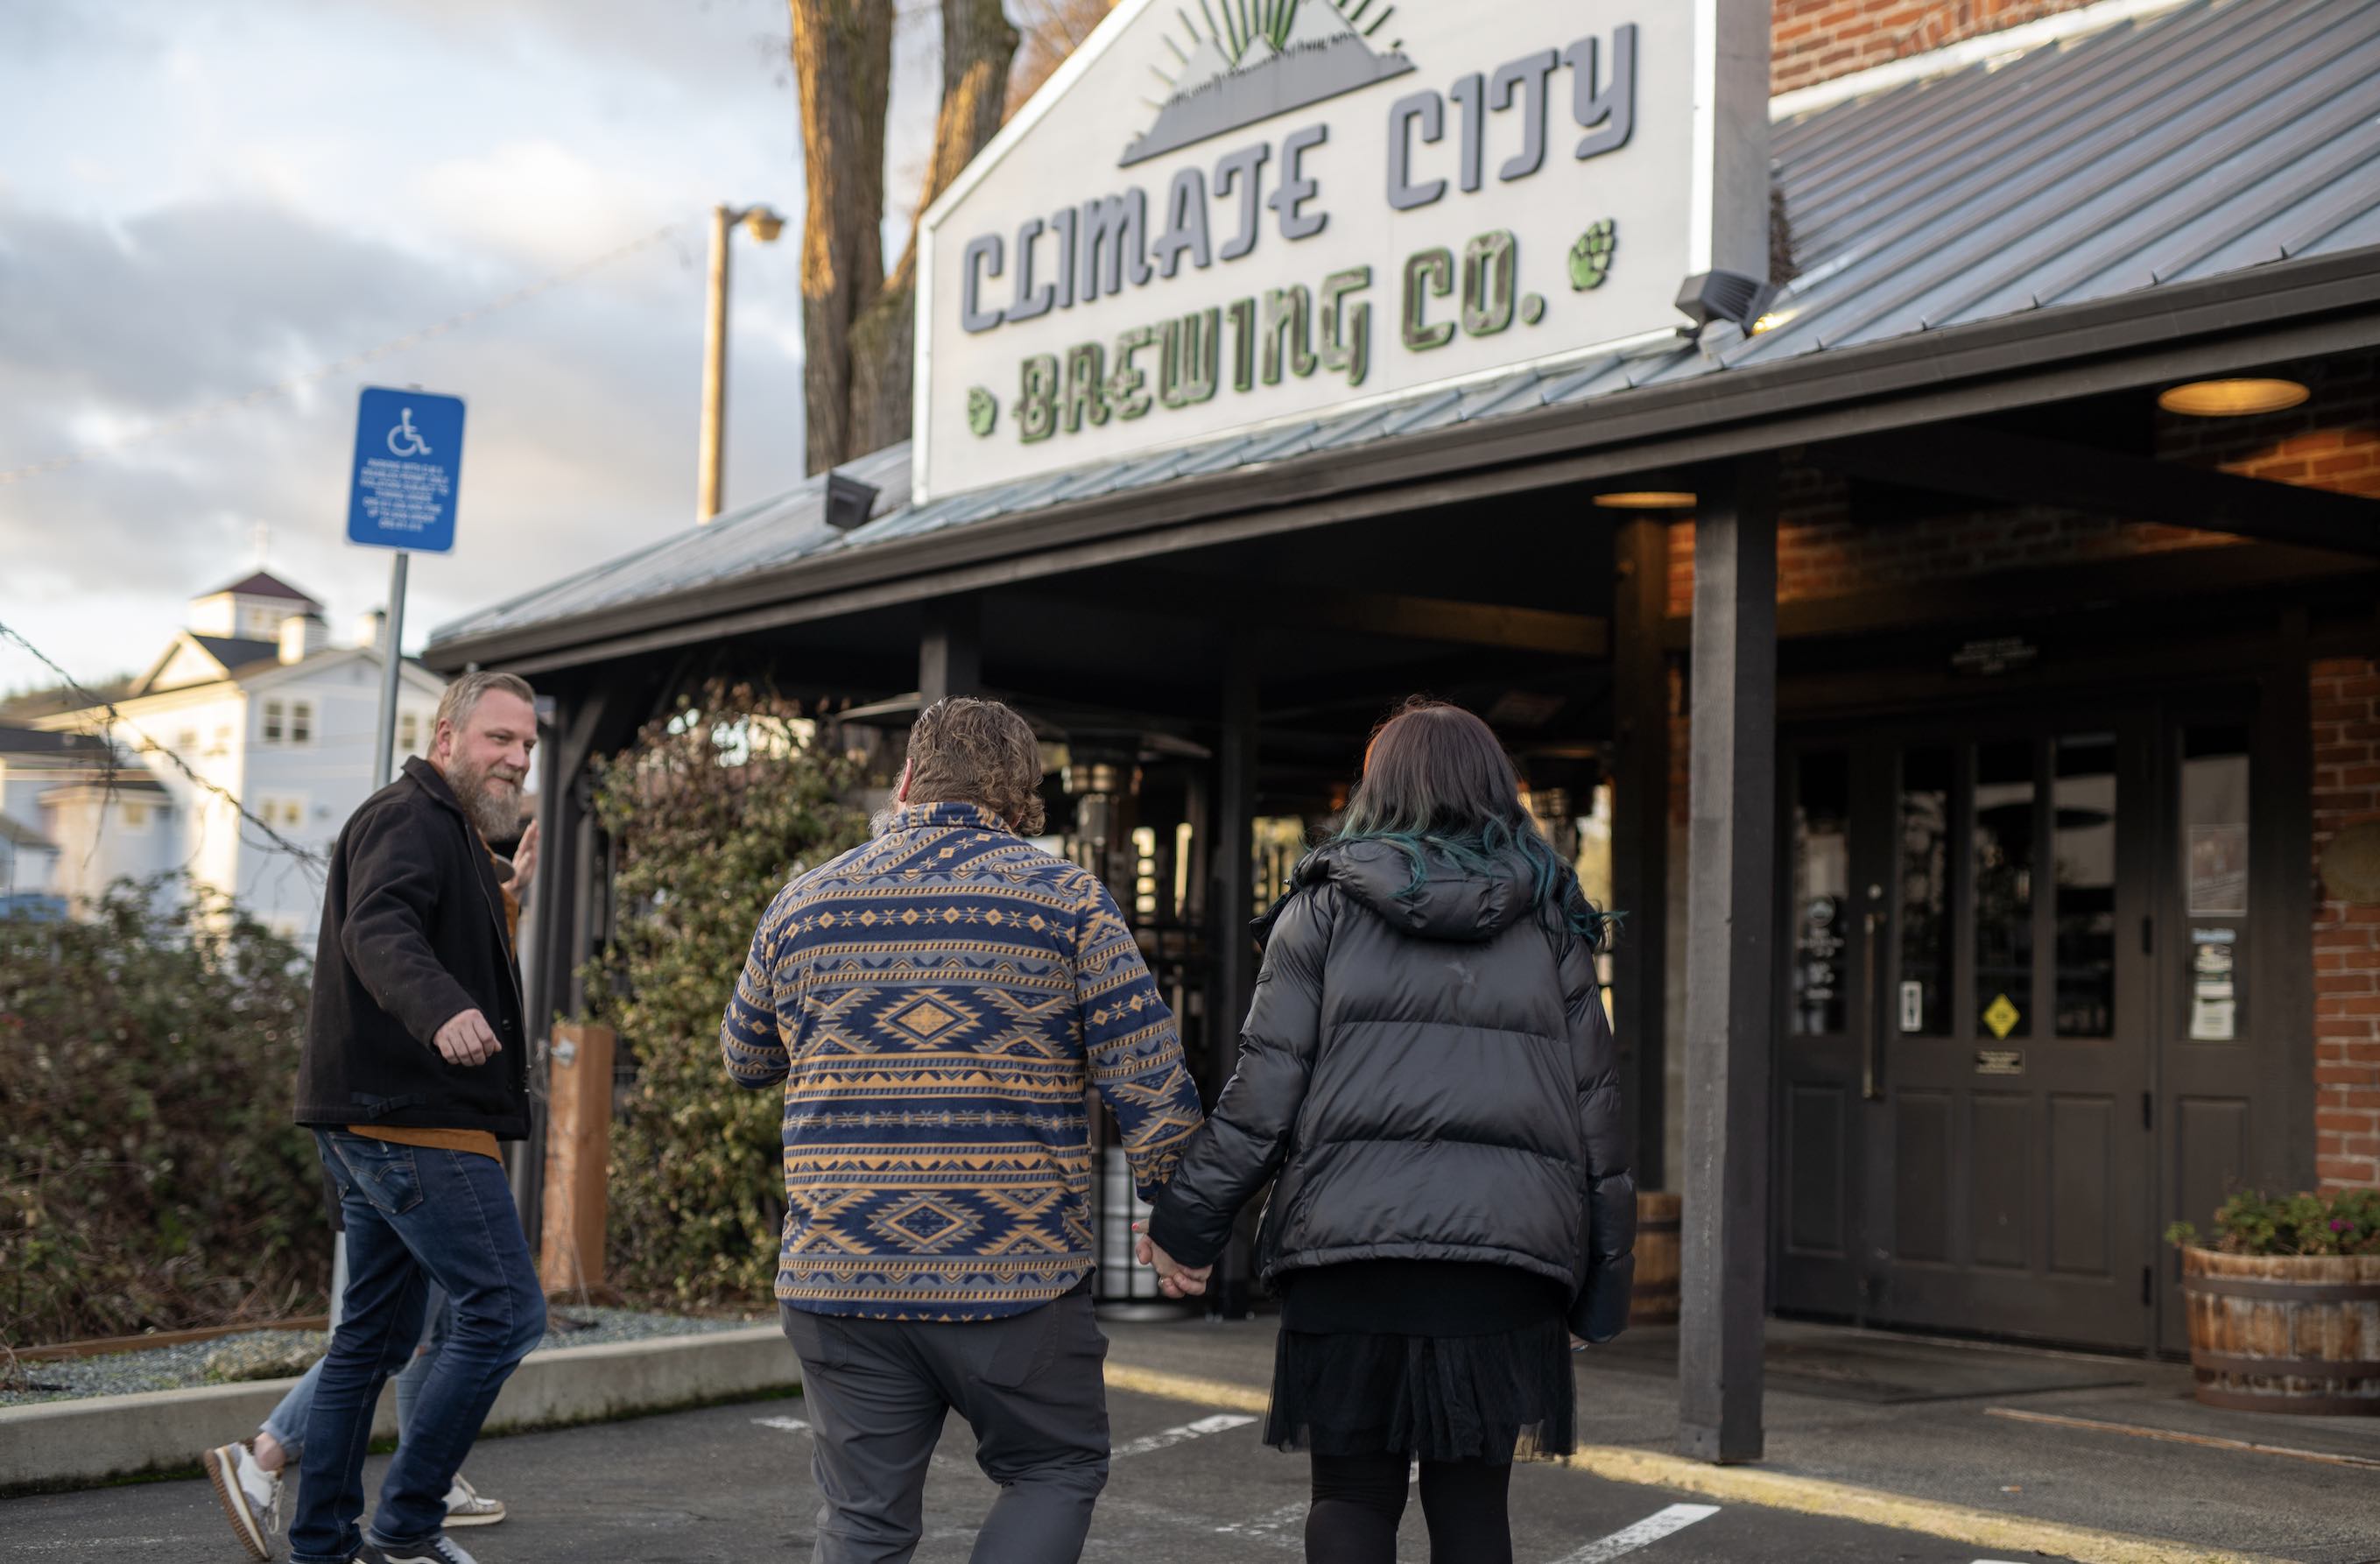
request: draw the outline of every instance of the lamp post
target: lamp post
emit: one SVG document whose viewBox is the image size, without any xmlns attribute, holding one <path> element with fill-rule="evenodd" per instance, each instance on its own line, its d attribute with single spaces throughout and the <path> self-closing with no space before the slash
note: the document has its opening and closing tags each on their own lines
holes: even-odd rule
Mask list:
<svg viewBox="0 0 2380 1564">
<path fill-rule="evenodd" d="M 698 492 L 698 523 L 708 524 L 721 510 L 729 281 L 729 242 L 731 226 L 740 223 L 761 243 L 774 242 L 783 228 L 783 218 L 764 204 L 737 211 L 723 204 L 713 207 L 711 221 Z"/>
</svg>

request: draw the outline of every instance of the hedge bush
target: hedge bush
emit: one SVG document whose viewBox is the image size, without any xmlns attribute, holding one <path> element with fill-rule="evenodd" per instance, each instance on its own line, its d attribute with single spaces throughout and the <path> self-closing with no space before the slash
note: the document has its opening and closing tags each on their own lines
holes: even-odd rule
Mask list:
<svg viewBox="0 0 2380 1564">
<path fill-rule="evenodd" d="M 614 940 L 586 973 L 593 1020 L 613 1027 L 637 1063 L 637 1080 L 613 1123 L 609 1170 L 611 1280 L 633 1298 L 675 1307 L 765 1304 L 771 1294 L 783 1204 L 779 1094 L 744 1092 L 726 1078 L 718 1046 L 719 1023 L 762 912 L 792 874 L 866 840 L 866 814 L 848 801 L 860 779 L 850 761 L 820 751 L 800 709 L 766 692 L 713 683 L 596 770 L 595 813 L 614 843 Z"/>
<path fill-rule="evenodd" d="M 217 896 L 174 879 L 114 886 L 90 918 L 70 923 L 0 917 L 0 1339 L 15 1346 L 282 1317 L 324 1307 L 332 1242 L 311 1138 L 290 1121 L 294 1076 L 309 994 L 308 964 L 296 947 Z"/>
</svg>

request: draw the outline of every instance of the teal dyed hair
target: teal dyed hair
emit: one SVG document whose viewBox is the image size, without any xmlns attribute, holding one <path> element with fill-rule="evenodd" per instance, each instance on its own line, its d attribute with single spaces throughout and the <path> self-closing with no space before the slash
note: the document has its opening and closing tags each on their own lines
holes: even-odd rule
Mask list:
<svg viewBox="0 0 2380 1564">
<path fill-rule="evenodd" d="M 1337 841 L 1381 841 L 1400 849 L 1412 864 L 1412 879 L 1402 894 L 1416 895 L 1427 881 L 1433 851 L 1469 874 L 1487 874 L 1502 861 L 1518 855 L 1530 867 L 1532 900 L 1547 927 L 1570 929 L 1598 949 L 1616 916 L 1596 910 L 1578 891 L 1572 867 L 1560 858 L 1521 801 L 1519 774 L 1491 729 L 1477 716 L 1451 704 L 1417 697 L 1409 700 L 1375 731 L 1366 752 L 1362 778 L 1349 800 Z"/>
</svg>

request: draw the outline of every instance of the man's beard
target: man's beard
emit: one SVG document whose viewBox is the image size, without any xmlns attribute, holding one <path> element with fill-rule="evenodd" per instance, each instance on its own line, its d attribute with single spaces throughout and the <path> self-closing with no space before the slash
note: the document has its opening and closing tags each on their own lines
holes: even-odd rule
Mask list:
<svg viewBox="0 0 2380 1564">
<path fill-rule="evenodd" d="M 471 822 L 488 842 L 508 841 L 519 833 L 520 824 L 518 810 L 519 779 L 500 767 L 476 768 L 457 760 L 448 778 L 450 785 Z"/>
</svg>

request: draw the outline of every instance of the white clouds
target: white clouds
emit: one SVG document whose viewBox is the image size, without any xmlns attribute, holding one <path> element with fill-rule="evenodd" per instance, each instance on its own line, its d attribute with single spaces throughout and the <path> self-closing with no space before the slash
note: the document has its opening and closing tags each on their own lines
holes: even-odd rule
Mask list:
<svg viewBox="0 0 2380 1564">
<path fill-rule="evenodd" d="M 126 436 L 468 309 L 723 199 L 801 210 L 794 98 L 777 81 L 783 0 L 357 1 L 329 7 L 282 0 L 79 0 L 71 6 L 0 6 L 0 139 L 36 153 L 10 160 L 0 212 L 0 471 Z M 250 564 L 252 527 L 271 527 L 273 565 L 330 600 L 334 628 L 381 600 L 388 559 L 344 543 L 345 473 L 358 385 L 419 383 L 465 395 L 470 407 L 456 555 L 416 564 L 409 642 L 438 622 L 691 523 L 703 277 L 701 227 L 690 220 L 679 238 L 362 370 L 140 443 L 106 458 L 0 489 L 0 616 L 92 679 L 146 661 L 179 623 L 183 599 Z M 730 498 L 748 501 L 801 476 L 798 245 L 755 246 L 738 235 L 728 479 Z M 3 654 L 0 688 L 38 677 L 22 654 Z"/>
<path fill-rule="evenodd" d="M 413 205 L 437 227 L 446 243 L 509 252 L 535 262 L 540 271 L 558 269 L 583 261 L 662 221 L 679 216 L 670 194 L 638 173 L 604 167 L 546 139 L 508 142 L 484 153 L 451 158 L 425 167 L 413 181 Z"/>
</svg>

